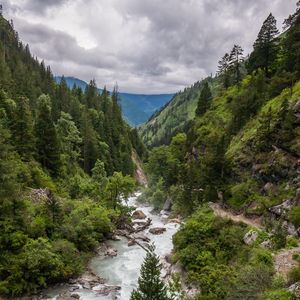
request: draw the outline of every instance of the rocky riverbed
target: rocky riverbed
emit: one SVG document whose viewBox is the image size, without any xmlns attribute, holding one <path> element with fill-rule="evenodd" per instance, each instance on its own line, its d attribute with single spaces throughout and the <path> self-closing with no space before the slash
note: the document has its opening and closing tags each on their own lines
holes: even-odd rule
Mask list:
<svg viewBox="0 0 300 300">
<path fill-rule="evenodd" d="M 63 300 L 73 300 L 77 299 L 90 300 L 98 299 L 109 300 L 115 300 L 117 299 L 128 300 L 132 291 L 137 285 L 140 267 L 145 256 L 145 249 L 148 243 L 154 243 L 156 247 L 156 252 L 161 257 L 163 265 L 162 276 L 166 278 L 174 271 L 180 271 L 180 266 L 172 266 L 168 259 L 169 255 L 172 250 L 172 235 L 179 229 L 180 223 L 179 219 L 168 220 L 168 214 L 165 210 L 159 214 L 153 213 L 153 208 L 150 206 L 138 204 L 136 200 L 138 195 L 128 198 L 128 205 L 137 207 L 134 213 L 134 219 L 133 226 L 122 231 L 116 232 L 117 235 L 111 240 L 102 245 L 98 252 L 99 254 L 92 259 L 85 274 L 79 278 L 68 283 L 56 286 L 44 291 L 43 296 L 36 298 Z"/>
</svg>

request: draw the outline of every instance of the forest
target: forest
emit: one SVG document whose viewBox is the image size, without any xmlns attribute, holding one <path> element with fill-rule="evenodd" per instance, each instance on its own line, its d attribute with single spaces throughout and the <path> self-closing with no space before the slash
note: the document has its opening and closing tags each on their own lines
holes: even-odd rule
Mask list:
<svg viewBox="0 0 300 300">
<path fill-rule="evenodd" d="M 84 92 L 80 87 L 69 88 L 63 77 L 57 84 L 49 66 L 32 55 L 28 46 L 22 43 L 12 22 L 0 15 L 0 297 L 13 298 L 34 294 L 54 284 L 65 282 L 82 274 L 101 243 L 112 238 L 116 230 L 123 228 L 132 221 L 132 208 L 123 202 L 138 189 L 142 191 L 137 201 L 150 204 L 157 213 L 162 210 L 167 198 L 171 203 L 170 218 L 180 218 L 181 227 L 173 236 L 173 250 L 169 258 L 173 265 L 180 265 L 185 278 L 173 277 L 173 281 L 167 285 L 161 278 L 162 265 L 153 245 L 148 245 L 138 284 L 131 294 L 131 300 L 210 300 L 227 299 L 290 300 L 299 299 L 300 281 L 300 251 L 299 244 L 300 207 L 300 3 L 298 0 L 296 11 L 284 20 L 284 30 L 280 34 L 275 17 L 270 13 L 262 25 L 249 55 L 245 56 L 242 46 L 233 43 L 233 48 L 222 56 L 215 76 L 210 76 L 179 92 L 143 125 L 133 129 L 123 120 L 117 85 L 111 94 L 105 88 L 99 93 L 95 80 L 91 80 Z M 293 266 L 283 275 L 276 268 L 276 257 L 289 250 L 293 251 Z M 148 180 L 148 186 L 141 187 L 137 181 L 137 158 L 142 161 Z M 190 297 L 181 282 L 196 289 L 196 294 Z M 236 216 L 242 216 L 241 221 L 235 221 Z M 221 216 L 220 211 L 232 217 Z"/>
</svg>

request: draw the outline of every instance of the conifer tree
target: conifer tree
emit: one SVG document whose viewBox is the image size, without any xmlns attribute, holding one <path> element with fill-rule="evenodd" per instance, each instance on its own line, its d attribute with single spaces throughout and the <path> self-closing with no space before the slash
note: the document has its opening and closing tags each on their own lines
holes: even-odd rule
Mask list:
<svg viewBox="0 0 300 300">
<path fill-rule="evenodd" d="M 243 55 L 243 51 L 244 51 L 241 46 L 237 45 L 234 45 L 229 57 L 229 64 L 230 68 L 234 71 L 235 77 L 235 82 L 238 84 L 241 80 L 241 65 L 244 60 Z"/>
<path fill-rule="evenodd" d="M 140 271 L 140 276 L 138 280 L 138 288 L 132 292 L 130 300 L 169 300 L 167 289 L 160 277 L 161 264 L 160 263 L 159 258 L 155 253 L 155 249 L 154 245 L 150 245 Z"/>
<path fill-rule="evenodd" d="M 269 76 L 270 70 L 272 64 L 276 58 L 277 53 L 277 49 L 276 38 L 279 32 L 276 26 L 276 20 L 271 13 L 268 17 L 264 22 L 260 30 L 257 38 L 253 46 L 254 50 L 250 57 L 249 61 L 249 65 L 248 70 L 252 71 L 258 68 L 262 68 L 265 72 L 266 76 Z"/>
<path fill-rule="evenodd" d="M 227 53 L 226 53 L 219 62 L 218 71 L 218 75 L 222 77 L 223 79 L 223 85 L 226 90 L 229 86 L 229 82 L 230 76 L 229 77 L 230 64 L 229 66 L 230 59 L 230 55 Z"/>
<path fill-rule="evenodd" d="M 209 108 L 212 97 L 211 91 L 209 87 L 207 80 L 204 84 L 204 85 L 200 94 L 196 110 L 196 116 L 200 116 L 204 114 L 207 110 Z"/>
<path fill-rule="evenodd" d="M 56 130 L 51 114 L 50 97 L 46 95 L 41 95 L 39 98 L 39 111 L 36 123 L 35 129 L 36 135 L 36 139 L 37 157 L 38 161 L 54 175 L 58 175 L 60 164 L 60 160 L 59 145 Z"/>
<path fill-rule="evenodd" d="M 15 148 L 21 156 L 25 159 L 30 159 L 33 154 L 35 146 L 34 129 L 33 120 L 29 104 L 29 100 L 24 97 L 20 97 L 17 102 L 17 105 L 15 115 L 15 119 L 12 125 L 13 140 L 14 142 Z"/>
</svg>

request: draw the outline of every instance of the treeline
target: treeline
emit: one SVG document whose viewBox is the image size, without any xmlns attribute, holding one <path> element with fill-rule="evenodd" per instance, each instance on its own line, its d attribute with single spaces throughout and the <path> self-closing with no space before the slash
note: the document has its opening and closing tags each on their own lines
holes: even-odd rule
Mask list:
<svg viewBox="0 0 300 300">
<path fill-rule="evenodd" d="M 136 132 L 123 121 L 119 104 L 117 88 L 110 97 L 105 88 L 101 95 L 98 94 L 95 82 L 91 81 L 84 93 L 78 88 L 69 89 L 63 79 L 59 85 L 55 83 L 50 68 L 31 56 L 28 45 L 24 46 L 13 27 L 13 23 L 0 16 L 0 295 L 14 296 L 35 292 L 51 283 L 64 280 L 78 274 L 83 270 L 86 259 L 102 239 L 109 236 L 115 227 L 127 221 L 127 210 L 122 205 L 121 200 L 135 190 L 135 182 L 131 176 L 136 169 L 131 157 L 134 150 L 143 158 L 145 149 Z"/>
<path fill-rule="evenodd" d="M 282 219 L 268 219 L 268 209 L 288 199 L 294 199 L 300 184 L 296 173 L 300 170 L 295 163 L 300 158 L 299 141 L 299 119 L 300 73 L 299 58 L 300 2 L 298 2 L 298 10 L 285 21 L 285 31 L 279 36 L 275 19 L 271 13 L 264 23 L 253 46 L 253 52 L 245 59 L 241 46 L 235 45 L 229 54 L 225 54 L 221 61 L 218 76 L 212 80 L 203 82 L 200 92 L 194 118 L 186 131 L 173 136 L 171 143 L 152 149 L 147 164 L 150 175 L 150 187 L 143 197 L 161 208 L 167 196 L 173 201 L 173 212 L 185 216 L 192 216 L 180 232 L 174 237 L 175 253 L 174 259 L 179 260 L 188 274 L 188 280 L 199 287 L 199 293 L 196 299 L 278 299 L 292 299 L 291 295 L 284 289 L 287 285 L 299 280 L 297 268 L 287 281 L 282 280 L 275 283 L 276 279 L 271 252 L 282 248 L 291 246 L 286 229 L 282 224 L 287 221 L 299 227 L 300 221 L 299 206 L 292 207 L 290 213 Z M 228 223 L 213 216 L 204 203 L 217 201 L 225 206 L 250 215 L 265 216 L 266 226 L 273 233 L 269 236 L 266 232 L 258 232 L 260 242 L 268 240 L 271 249 L 264 251 L 258 243 L 250 247 L 243 245 L 242 238 L 245 233 L 243 226 Z M 293 239 L 293 245 L 298 244 Z M 255 281 L 259 277 L 262 281 Z"/>
</svg>

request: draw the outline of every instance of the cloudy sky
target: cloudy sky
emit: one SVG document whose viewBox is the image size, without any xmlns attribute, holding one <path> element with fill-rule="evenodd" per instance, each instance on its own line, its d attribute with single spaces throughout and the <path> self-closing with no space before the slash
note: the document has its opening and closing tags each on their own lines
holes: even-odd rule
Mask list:
<svg viewBox="0 0 300 300">
<path fill-rule="evenodd" d="M 222 55 L 231 49 L 234 43 L 241 44 L 247 54 L 250 50 L 265 17 L 272 11 L 278 21 L 278 26 L 281 30 L 283 19 L 295 10 L 297 0 L 6 0 L 2 1 L 5 16 L 13 21 L 22 41 L 29 44 L 33 54 L 50 65 L 55 75 L 73 76 L 87 81 L 95 77 L 99 87 L 106 85 L 110 88 L 117 82 L 121 91 L 151 93 L 175 92 L 216 71 L 217 62 Z"/>
</svg>

